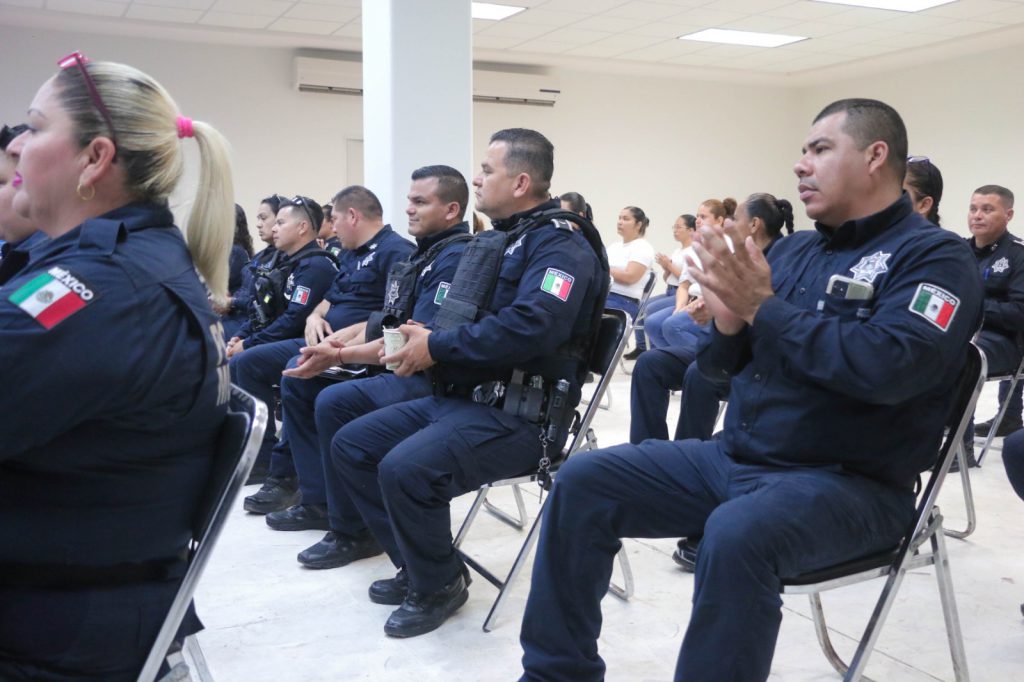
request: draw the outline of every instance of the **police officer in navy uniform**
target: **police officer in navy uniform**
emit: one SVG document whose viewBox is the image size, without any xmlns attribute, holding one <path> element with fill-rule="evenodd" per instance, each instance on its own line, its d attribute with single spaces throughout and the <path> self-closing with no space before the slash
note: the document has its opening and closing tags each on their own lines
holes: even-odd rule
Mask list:
<svg viewBox="0 0 1024 682">
<path fill-rule="evenodd" d="M 408 378 L 385 374 L 337 383 L 317 376 L 321 371 L 333 365 L 365 364 L 378 367 L 384 326 L 394 328 L 410 319 L 430 325 L 451 284 L 459 259 L 470 236 L 468 224 L 463 220 L 468 202 L 468 186 L 462 174 L 450 166 L 436 165 L 414 170 L 408 197 L 409 234 L 417 239 L 417 249 L 408 260 L 394 266 L 389 274 L 384 309 L 368 320 L 364 344 L 343 346 L 331 336 L 315 346 L 302 349 L 301 365 L 292 361 L 281 382 L 282 410 L 301 490 L 301 504 L 267 515 L 267 525 L 278 530 L 303 530 L 333 517 L 341 520 L 328 527 L 349 528 L 361 526 L 361 519 L 345 496 L 338 482 L 326 486 L 322 452 L 329 455 L 332 436 L 351 419 L 388 405 L 430 395 L 431 383 L 422 372 Z M 329 531 L 323 541 L 299 554 L 301 564 L 314 568 L 336 567 L 351 561 L 354 555 L 345 535 Z M 368 534 L 361 535 L 375 554 L 382 551 Z"/>
<path fill-rule="evenodd" d="M 620 537 L 669 537 L 705 533 L 697 560 L 692 613 L 675 671 L 675 680 L 766 680 L 781 619 L 780 579 L 895 547 L 913 516 L 917 474 L 933 465 L 969 341 L 981 322 L 982 290 L 979 279 L 966 276 L 972 257 L 961 239 L 916 215 L 901 188 L 907 153 L 906 132 L 898 113 L 881 101 L 854 99 L 829 104 L 815 119 L 796 168 L 800 197 L 816 227 L 782 239 L 765 258 L 749 238 L 731 252 L 723 238 L 735 230 L 703 227 L 696 247 L 704 272 L 692 270 L 715 317 L 711 339 L 698 353 L 698 368 L 712 377 L 731 377 L 730 405 L 719 441 L 649 441 L 595 451 L 569 460 L 559 471 L 545 511 L 521 637 L 525 680 L 599 680 L 606 671 L 596 646 L 601 624 L 600 598 L 606 592 Z"/>
<path fill-rule="evenodd" d="M 249 320 L 243 323 L 236 336 L 228 342 L 227 352 L 229 358 L 258 345 L 291 339 L 303 334 L 307 317 L 321 302 L 337 274 L 334 257 L 318 246 L 316 226 L 321 222 L 321 207 L 307 197 L 297 196 L 281 206 L 277 214 L 273 233 L 276 249 L 281 255 L 272 269 L 254 277 L 255 299 L 251 304 Z M 269 283 L 275 270 L 283 287 L 280 292 L 269 290 Z"/>
<path fill-rule="evenodd" d="M 30 250 L 47 239 L 45 234 L 37 231 L 30 221 L 16 213 L 13 208 L 13 198 L 16 188 L 12 185 L 18 155 L 8 152 L 9 143 L 28 128 L 24 125 L 19 125 L 12 128 L 5 125 L 0 130 L 0 241 L 0 285 L 10 279 L 28 263 Z"/>
<path fill-rule="evenodd" d="M 303 346 L 317 344 L 332 333 L 344 331 L 339 340 L 347 342 L 363 331 L 362 325 L 372 313 L 381 309 L 384 302 L 387 275 L 392 265 L 407 258 L 416 246 L 382 222 L 383 209 L 377 197 L 365 187 L 354 185 L 342 189 L 333 199 L 334 230 L 342 243 L 338 273 L 323 299 L 307 317 L 304 332 L 289 339 L 261 345 L 231 359 L 232 376 L 239 386 L 273 405 L 274 386 L 280 383 L 282 372 Z M 284 509 L 298 502 L 297 477 L 285 434 L 279 441 L 272 423 L 264 437 L 261 455 L 271 451 L 269 476 L 259 491 L 245 499 L 243 506 L 249 512 L 262 514 Z"/>
<path fill-rule="evenodd" d="M 89 62 L 76 53 L 62 62 L 62 71 L 43 85 L 28 111 L 28 130 L 10 144 L 20 158 L 13 206 L 52 239 L 33 250 L 28 266 L 0 288 L 0 359 L 4 380 L 0 409 L 6 417 L 0 459 L 0 680 L 135 680 L 165 617 L 183 575 L 193 516 L 210 469 L 231 394 L 220 328 L 207 297 L 225 298 L 232 225 L 231 175 L 225 140 L 210 126 L 178 116 L 175 105 L 156 82 L 129 66 Z M 181 177 L 186 139 L 197 137 L 203 170 L 187 233 L 196 238 L 190 252 L 166 202 Z M 184 635 L 197 630 L 194 616 L 186 621 Z"/>
<path fill-rule="evenodd" d="M 333 224 L 333 205 L 329 203 L 321 205 L 323 213 L 323 220 L 319 231 L 318 240 L 323 248 L 337 257 L 342 250 L 341 241 L 334 232 Z"/>
<path fill-rule="evenodd" d="M 1008 189 L 998 185 L 986 185 L 976 189 L 971 198 L 969 209 L 969 228 L 972 234 L 968 241 L 975 255 L 978 270 L 983 277 L 985 293 L 985 320 L 977 342 L 986 354 L 989 375 L 994 376 L 1013 374 L 1020 365 L 1024 339 L 1024 243 L 1008 232 L 1008 224 L 1013 216 L 1014 194 Z M 1005 436 L 1022 427 L 1022 392 L 1024 385 L 1019 384 L 1013 395 L 1008 397 L 1009 382 L 1001 382 L 999 389 L 999 404 L 1009 401 L 1002 422 L 996 435 Z M 987 435 L 991 427 L 991 421 L 976 425 L 975 432 L 980 435 Z"/>
<path fill-rule="evenodd" d="M 595 333 L 608 287 L 607 261 L 595 230 L 575 230 L 569 222 L 548 219 L 546 212 L 561 209 L 548 195 L 553 166 L 553 146 L 543 135 L 533 130 L 511 129 L 494 133 L 475 183 L 477 209 L 491 218 L 496 232 L 481 232 L 463 253 L 454 282 L 431 326 L 402 325 L 406 346 L 382 360 L 397 364 L 396 375 L 407 376 L 430 368 L 438 395 L 392 405 L 351 421 L 336 434 L 331 445 L 331 463 L 363 520 L 399 570 L 397 577 L 376 581 L 369 589 L 371 601 L 398 606 L 383 628 L 391 637 L 415 636 L 437 628 L 468 599 L 468 574 L 452 545 L 449 500 L 488 482 L 536 469 L 542 457 L 559 453 L 585 374 L 585 362 L 570 349 L 586 347 Z M 334 529 L 355 538 L 364 526 Z M 544 427 L 553 423 L 558 434 Z"/>
</svg>

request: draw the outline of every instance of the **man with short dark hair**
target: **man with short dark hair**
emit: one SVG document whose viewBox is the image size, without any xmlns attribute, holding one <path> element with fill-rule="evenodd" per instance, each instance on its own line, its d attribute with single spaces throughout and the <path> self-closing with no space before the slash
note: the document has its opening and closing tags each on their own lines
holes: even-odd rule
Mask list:
<svg viewBox="0 0 1024 682">
<path fill-rule="evenodd" d="M 274 386 L 278 384 L 289 360 L 305 345 L 314 345 L 337 330 L 353 329 L 362 334 L 361 324 L 384 303 L 386 275 L 392 265 L 406 258 L 414 249 L 413 244 L 383 223 L 380 201 L 365 187 L 355 185 L 342 189 L 333 199 L 334 230 L 342 244 L 337 274 L 321 301 L 306 317 L 304 332 L 295 332 L 291 338 L 259 346 L 232 358 L 230 364 L 233 381 L 269 405 L 274 405 Z M 285 437 L 278 441 L 275 424 L 272 418 L 264 435 L 261 457 L 270 453 L 270 474 L 259 491 L 244 500 L 243 507 L 248 511 L 262 514 L 287 508 L 297 502 L 298 492 L 296 475 Z"/>
<path fill-rule="evenodd" d="M 478 234 L 464 253 L 451 287 L 431 326 L 405 325 L 399 328 L 408 340 L 402 349 L 382 359 L 397 364 L 396 375 L 405 376 L 430 369 L 436 395 L 386 407 L 349 422 L 333 437 L 331 461 L 364 522 L 399 570 L 395 577 L 374 582 L 368 591 L 373 602 L 396 606 L 383 629 L 393 637 L 413 637 L 437 628 L 468 599 L 468 572 L 452 545 L 450 499 L 490 482 L 536 469 L 544 454 L 554 457 L 562 448 L 586 372 L 586 358 L 600 319 L 609 280 L 606 260 L 595 229 L 577 216 L 579 231 L 564 219 L 552 220 L 552 212 L 568 217 L 548 194 L 553 166 L 553 145 L 542 135 L 533 130 L 511 129 L 494 134 L 474 182 L 477 209 L 491 217 L 495 230 Z"/>
<path fill-rule="evenodd" d="M 330 529 L 322 540 L 298 555 L 299 563 L 311 568 L 332 568 L 382 551 L 363 525 L 361 534 L 354 532 L 363 522 L 331 475 L 325 477 L 324 454 L 329 457 L 330 443 L 336 431 L 356 417 L 388 405 L 431 395 L 431 382 L 423 373 L 408 378 L 387 374 L 336 383 L 319 376 L 322 371 L 334 365 L 378 365 L 384 327 L 396 327 L 410 319 L 422 324 L 431 323 L 445 296 L 469 236 L 469 225 L 463 220 L 468 199 L 467 183 L 459 171 L 447 166 L 430 166 L 414 171 L 406 211 L 409 222 L 409 234 L 417 240 L 417 250 L 389 271 L 384 308 L 370 316 L 365 326 L 364 344 L 352 339 L 347 346 L 340 340 L 346 332 L 334 333 L 318 344 L 300 349 L 301 356 L 291 360 L 281 383 L 282 412 L 301 493 L 301 503 L 267 515 L 266 522 L 274 530 L 299 530 L 326 523 Z"/>
<path fill-rule="evenodd" d="M 984 282 L 985 296 L 984 306 L 985 320 L 977 342 L 986 355 L 989 376 L 1013 374 L 1019 366 L 1024 348 L 1024 243 L 1008 232 L 1008 223 L 1013 218 L 1014 194 L 1008 189 L 998 185 L 985 185 L 975 190 L 970 201 L 968 219 L 972 236 L 967 240 L 975 255 L 978 270 Z M 1007 403 L 1005 414 L 996 435 L 1002 437 L 1022 428 L 1022 395 L 1024 384 L 1019 384 L 1013 395 L 1008 395 L 1009 381 L 999 385 L 999 404 Z M 975 434 L 986 436 L 992 427 L 992 420 L 975 426 Z M 970 445 L 968 452 L 969 463 L 974 466 L 973 441 L 969 430 L 965 437 Z"/>
<path fill-rule="evenodd" d="M 780 579 L 895 547 L 913 516 L 917 475 L 934 463 L 957 379 L 981 316 L 981 282 L 962 276 L 972 260 L 962 240 L 917 216 L 902 189 L 907 134 L 897 113 L 882 102 L 845 99 L 826 108 L 815 120 L 796 168 L 800 197 L 817 229 L 798 232 L 780 241 L 765 257 L 750 238 L 739 242 L 732 228 L 701 227 L 696 249 L 704 269 L 691 268 L 714 318 L 711 331 L 698 351 L 697 367 L 712 380 L 731 379 L 730 402 L 720 440 L 654 441 L 611 447 L 568 460 L 559 471 L 545 510 L 521 637 L 525 680 L 600 680 L 606 670 L 596 648 L 601 625 L 600 598 L 605 594 L 621 537 L 703 537 L 696 562 L 693 608 L 675 672 L 675 680 L 763 680 L 768 677 L 781 618 Z"/>
</svg>

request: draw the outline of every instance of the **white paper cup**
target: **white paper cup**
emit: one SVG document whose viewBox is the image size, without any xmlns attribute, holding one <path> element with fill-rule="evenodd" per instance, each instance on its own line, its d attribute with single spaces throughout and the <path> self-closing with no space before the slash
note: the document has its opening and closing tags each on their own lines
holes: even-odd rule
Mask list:
<svg viewBox="0 0 1024 682">
<path fill-rule="evenodd" d="M 402 333 L 397 329 L 383 328 L 383 334 L 385 355 L 390 355 L 401 349 L 406 344 L 406 339 Z M 386 369 L 394 371 L 398 366 L 398 363 L 386 363 Z"/>
</svg>

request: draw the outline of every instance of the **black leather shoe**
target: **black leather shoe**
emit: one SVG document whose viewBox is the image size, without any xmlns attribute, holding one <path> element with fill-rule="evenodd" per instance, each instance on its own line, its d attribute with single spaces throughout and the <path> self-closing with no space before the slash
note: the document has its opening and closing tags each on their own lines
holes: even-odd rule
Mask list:
<svg viewBox="0 0 1024 682">
<path fill-rule="evenodd" d="M 428 594 L 419 593 L 411 589 L 399 608 L 392 613 L 385 624 L 384 631 L 388 636 L 400 638 L 413 637 L 435 630 L 468 600 L 469 575 L 463 570 L 456 579 L 438 591 Z"/>
<path fill-rule="evenodd" d="M 635 360 L 645 351 L 638 348 L 624 354 L 622 357 L 627 360 Z"/>
<path fill-rule="evenodd" d="M 678 541 L 677 548 L 673 553 L 672 558 L 674 562 L 687 572 L 694 572 L 701 537 L 695 537 L 693 538 L 683 538 Z"/>
<path fill-rule="evenodd" d="M 268 513 L 265 518 L 268 526 L 272 529 L 282 531 L 315 530 L 329 530 L 329 521 L 327 507 L 324 505 L 296 504 L 284 510 Z"/>
<path fill-rule="evenodd" d="M 285 509 L 299 502 L 300 496 L 297 478 L 288 478 L 268 477 L 261 487 L 256 493 L 245 498 L 243 504 L 243 509 L 249 512 L 259 514 L 265 514 Z"/>
<path fill-rule="evenodd" d="M 394 578 L 378 580 L 373 582 L 369 589 L 369 597 L 372 602 L 379 604 L 400 606 L 404 602 L 408 594 L 409 589 L 408 576 L 404 568 L 401 568 Z"/>
<path fill-rule="evenodd" d="M 300 564 L 311 569 L 329 569 L 344 566 L 354 561 L 383 554 L 383 550 L 369 532 L 363 534 L 357 537 L 346 536 L 334 531 L 328 531 L 322 540 L 298 554 L 297 559 Z"/>
<path fill-rule="evenodd" d="M 994 437 L 1005 437 L 1024 427 L 1021 421 L 1017 420 L 1007 419 L 1004 415 L 1004 419 L 1000 423 Z M 975 436 L 987 437 L 991 429 L 993 420 L 989 420 L 975 425 Z"/>
<path fill-rule="evenodd" d="M 251 470 L 247 479 L 244 485 L 248 486 L 249 485 L 264 484 L 269 475 L 269 468 L 267 465 L 257 461 Z"/>
</svg>

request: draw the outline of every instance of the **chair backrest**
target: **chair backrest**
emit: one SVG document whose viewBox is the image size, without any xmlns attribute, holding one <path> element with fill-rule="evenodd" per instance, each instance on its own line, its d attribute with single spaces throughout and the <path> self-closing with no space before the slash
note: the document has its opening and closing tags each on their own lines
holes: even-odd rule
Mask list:
<svg viewBox="0 0 1024 682">
<path fill-rule="evenodd" d="M 602 317 L 597 339 L 591 354 L 588 370 L 597 377 L 593 392 L 580 419 L 571 432 L 572 437 L 563 453 L 565 457 L 575 452 L 585 440 L 591 422 L 603 398 L 612 375 L 628 341 L 627 331 L 630 326 L 627 321 L 628 317 L 624 311 L 616 309 L 606 309 Z"/>
<path fill-rule="evenodd" d="M 642 317 L 647 303 L 652 294 L 654 288 L 657 281 L 657 277 L 656 272 L 652 269 L 648 275 L 648 279 L 646 283 L 640 300 L 638 304 L 638 318 Z"/>
<path fill-rule="evenodd" d="M 955 386 L 953 403 L 946 421 L 947 432 L 940 449 L 939 456 L 919 497 L 914 532 L 904 539 L 904 543 L 910 543 L 919 538 L 927 525 L 932 508 L 935 506 L 940 489 L 957 449 L 961 443 L 968 423 L 973 415 L 976 403 L 986 380 L 987 362 L 984 354 L 973 342 L 969 344 L 966 361 Z"/>
<path fill-rule="evenodd" d="M 157 675 L 190 604 L 198 582 L 227 519 L 231 505 L 241 489 L 256 459 L 268 421 L 267 406 L 233 384 L 228 413 L 219 436 L 217 449 L 208 480 L 193 518 L 193 536 L 190 546 L 190 564 L 138 678 L 138 682 L 151 682 Z"/>
</svg>

